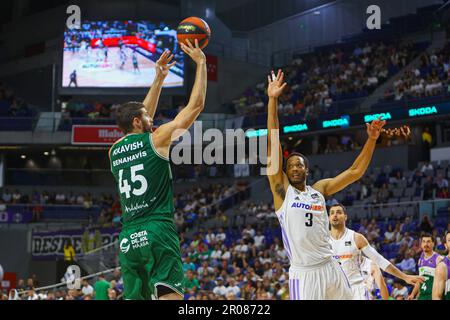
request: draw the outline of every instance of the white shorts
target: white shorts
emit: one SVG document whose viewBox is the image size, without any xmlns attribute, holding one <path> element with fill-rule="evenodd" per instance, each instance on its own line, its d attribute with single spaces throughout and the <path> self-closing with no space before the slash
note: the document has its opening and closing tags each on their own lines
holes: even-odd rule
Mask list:
<svg viewBox="0 0 450 320">
<path fill-rule="evenodd" d="M 356 284 L 351 286 L 352 291 L 353 295 L 353 300 L 370 300 L 369 292 L 367 286 L 363 283 L 359 283 L 361 284 Z"/>
<path fill-rule="evenodd" d="M 350 284 L 340 264 L 332 259 L 324 265 L 314 269 L 306 270 L 301 269 L 291 266 L 289 270 L 289 277 L 290 299 L 293 300 L 352 300 L 353 296 Z"/>
</svg>

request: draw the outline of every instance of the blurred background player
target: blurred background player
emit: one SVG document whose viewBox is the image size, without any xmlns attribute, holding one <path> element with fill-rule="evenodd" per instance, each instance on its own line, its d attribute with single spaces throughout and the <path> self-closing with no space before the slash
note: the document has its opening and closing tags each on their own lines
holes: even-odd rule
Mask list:
<svg viewBox="0 0 450 320">
<path fill-rule="evenodd" d="M 77 80 L 77 75 L 76 70 L 72 70 L 74 71 L 70 74 L 70 81 L 68 86 L 70 87 L 72 83 L 76 87 L 78 87 Z"/>
<path fill-rule="evenodd" d="M 446 300 L 450 300 L 450 232 L 447 231 L 444 238 L 444 245 L 447 251 L 447 254 L 436 267 L 435 275 L 433 284 L 432 295 L 432 300 L 439 300 L 443 299 Z"/>
<path fill-rule="evenodd" d="M 326 207 L 325 198 L 338 192 L 362 177 L 367 169 L 376 146 L 376 142 L 386 122 L 378 119 L 367 125 L 368 138 L 361 152 L 351 167 L 333 178 L 319 180 L 312 187 L 306 185 L 306 180 L 309 173 L 309 165 L 306 157 L 298 153 L 293 153 L 286 158 L 286 173 L 283 172 L 283 162 L 282 151 L 279 136 L 278 99 L 286 86 L 283 73 L 280 69 L 276 77 L 273 71 L 268 78 L 268 94 L 269 98 L 268 111 L 268 178 L 274 201 L 274 207 L 281 226 L 284 246 L 287 252 L 291 265 L 289 271 L 290 290 L 291 300 L 302 300 L 352 299 L 354 295 L 347 278 L 338 262 L 334 260 L 329 231 L 329 222 Z M 272 155 L 273 148 L 276 154 Z"/>
<path fill-rule="evenodd" d="M 419 271 L 419 275 L 423 276 L 426 280 L 421 284 L 416 284 L 412 292 L 408 297 L 408 300 L 412 300 L 416 298 L 420 300 L 432 300 L 432 289 L 436 268 L 438 264 L 442 261 L 443 257 L 434 251 L 435 241 L 431 234 L 422 234 L 420 240 L 421 238 L 421 247 L 423 252 L 420 256 L 418 263 Z"/>
<path fill-rule="evenodd" d="M 196 76 L 190 99 L 186 107 L 171 121 L 160 126 L 156 131 L 152 132 L 153 119 L 163 80 L 174 63 L 168 64 L 173 56 L 165 53 L 157 64 L 157 76 L 144 103 L 134 102 L 125 103 L 118 109 L 117 122 L 126 135 L 112 146 L 109 153 L 112 173 L 118 184 L 121 204 L 123 213 L 121 220 L 122 228 L 119 238 L 120 250 L 119 257 L 124 283 L 124 299 L 182 299 L 184 290 L 184 278 L 178 234 L 174 222 L 174 200 L 172 177 L 169 156 L 169 149 L 172 141 L 177 140 L 193 123 L 204 108 L 207 82 L 206 59 L 196 40 L 195 47 L 190 43 L 182 46 L 182 50 L 194 60 L 197 66 Z"/>
<path fill-rule="evenodd" d="M 133 73 L 140 73 L 138 62 L 136 51 L 134 50 L 132 54 L 133 71 Z"/>
<path fill-rule="evenodd" d="M 367 258 L 363 256 L 361 266 L 361 271 L 364 279 L 364 283 L 368 290 L 369 300 L 389 300 L 389 291 L 387 285 L 380 268 L 374 262 Z"/>
<path fill-rule="evenodd" d="M 417 283 L 421 283 L 424 279 L 419 276 L 413 276 L 405 274 L 377 252 L 369 243 L 367 239 L 361 234 L 346 227 L 347 216 L 345 208 L 342 204 L 334 204 L 329 209 L 329 216 L 331 227 L 331 242 L 335 258 L 337 258 L 348 278 L 351 284 L 354 300 L 370 300 L 369 291 L 364 282 L 364 278 L 362 273 L 361 266 L 363 255 L 367 257 L 384 271 L 398 278 L 403 280 L 409 284 L 415 285 Z"/>
</svg>

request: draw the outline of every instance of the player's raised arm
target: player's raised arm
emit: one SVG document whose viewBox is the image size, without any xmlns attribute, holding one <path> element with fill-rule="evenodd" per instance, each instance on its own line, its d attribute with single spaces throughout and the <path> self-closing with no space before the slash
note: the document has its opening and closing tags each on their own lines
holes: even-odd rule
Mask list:
<svg viewBox="0 0 450 320">
<path fill-rule="evenodd" d="M 380 116 L 380 118 L 373 121 L 370 125 L 366 123 L 368 138 L 362 150 L 350 168 L 349 168 L 333 178 L 320 180 L 314 184 L 313 188 L 319 191 L 326 197 L 336 193 L 343 189 L 350 184 L 360 179 L 364 174 L 372 158 L 376 146 L 376 142 L 381 132 L 382 127 L 384 126 L 386 122 L 382 121 Z"/>
<path fill-rule="evenodd" d="M 171 67 L 175 65 L 176 61 L 170 63 L 173 58 L 173 54 L 167 49 L 156 62 L 155 71 L 155 78 L 147 95 L 143 102 L 144 105 L 150 117 L 153 118 L 157 107 L 163 84 L 164 80 L 168 74 Z"/>
<path fill-rule="evenodd" d="M 447 278 L 447 268 L 445 264 L 446 263 L 438 263 L 436 268 L 435 270 L 435 274 L 433 282 L 432 293 L 432 300 L 442 300 L 445 291 L 445 287 Z"/>
<path fill-rule="evenodd" d="M 273 195 L 275 211 L 279 209 L 284 201 L 286 190 L 288 186 L 288 180 L 283 170 L 283 162 L 282 151 L 279 136 L 278 102 L 278 99 L 286 86 L 283 73 L 280 69 L 276 77 L 273 71 L 268 77 L 268 87 L 267 92 L 269 97 L 268 108 L 267 128 L 268 130 L 268 143 L 267 147 L 268 153 L 268 158 L 267 173 L 271 190 Z M 276 150 L 276 154 L 272 154 L 272 150 Z"/>
<path fill-rule="evenodd" d="M 370 245 L 368 241 L 363 235 L 359 233 L 355 233 L 355 243 L 358 249 L 360 249 L 362 253 L 374 263 L 379 266 L 382 270 L 398 278 L 403 280 L 407 283 L 413 285 L 424 282 L 425 279 L 421 276 L 414 276 L 405 274 L 380 254 Z"/>
<path fill-rule="evenodd" d="M 198 45 L 198 41 L 195 39 L 195 47 L 187 40 L 185 41 L 189 44 L 187 46 L 181 43 L 182 50 L 194 60 L 197 66 L 195 80 L 189 101 L 187 105 L 172 121 L 160 126 L 153 135 L 153 142 L 157 150 L 163 155 L 168 155 L 168 153 L 171 142 L 179 138 L 193 123 L 204 108 L 207 85 L 207 80 L 206 57 Z"/>
</svg>

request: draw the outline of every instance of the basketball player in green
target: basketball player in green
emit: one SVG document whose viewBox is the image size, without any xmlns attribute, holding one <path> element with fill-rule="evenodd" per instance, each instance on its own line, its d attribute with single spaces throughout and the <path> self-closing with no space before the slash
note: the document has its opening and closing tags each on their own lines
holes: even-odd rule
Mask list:
<svg viewBox="0 0 450 320">
<path fill-rule="evenodd" d="M 419 275 L 425 277 L 425 282 L 421 283 L 422 284 L 417 283 L 414 288 L 410 295 L 408 296 L 408 300 L 412 300 L 417 297 L 419 301 L 420 300 L 432 300 L 432 290 L 435 273 L 436 268 L 440 261 L 444 258 L 435 251 L 434 252 L 435 242 L 431 234 L 425 234 L 420 235 L 422 252 L 418 262 L 419 271 Z"/>
<path fill-rule="evenodd" d="M 156 78 L 149 93 L 144 102 L 129 102 L 122 105 L 117 112 L 117 123 L 126 135 L 115 143 L 109 151 L 111 170 L 118 185 L 122 212 L 122 229 L 119 239 L 120 248 L 119 257 L 124 283 L 124 298 L 136 300 L 161 299 L 168 300 L 182 299 L 184 277 L 181 259 L 179 239 L 174 223 L 173 216 L 174 211 L 172 178 L 169 157 L 169 149 L 172 141 L 177 140 L 193 123 L 204 108 L 207 83 L 206 59 L 196 40 L 195 46 L 191 43 L 181 45 L 182 50 L 196 62 L 196 74 L 193 89 L 187 106 L 171 121 L 160 126 L 156 131 L 152 133 L 152 122 L 164 78 L 173 64 L 168 64 L 172 57 L 168 53 L 164 53 L 156 65 Z"/>
<path fill-rule="evenodd" d="M 433 284 L 432 295 L 432 300 L 450 300 L 450 231 L 446 231 L 444 238 L 444 245 L 447 251 L 447 255 L 443 257 L 439 264 L 437 265 Z"/>
</svg>

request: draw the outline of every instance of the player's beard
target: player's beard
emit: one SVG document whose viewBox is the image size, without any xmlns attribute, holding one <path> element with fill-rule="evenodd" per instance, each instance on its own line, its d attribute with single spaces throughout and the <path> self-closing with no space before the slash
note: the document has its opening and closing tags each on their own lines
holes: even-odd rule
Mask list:
<svg viewBox="0 0 450 320">
<path fill-rule="evenodd" d="M 306 174 L 304 173 L 298 173 L 299 177 L 294 179 L 294 178 L 290 178 L 288 179 L 291 185 L 295 186 L 299 186 L 306 185 Z M 293 177 L 293 175 L 291 176 Z"/>
</svg>

